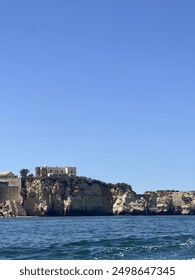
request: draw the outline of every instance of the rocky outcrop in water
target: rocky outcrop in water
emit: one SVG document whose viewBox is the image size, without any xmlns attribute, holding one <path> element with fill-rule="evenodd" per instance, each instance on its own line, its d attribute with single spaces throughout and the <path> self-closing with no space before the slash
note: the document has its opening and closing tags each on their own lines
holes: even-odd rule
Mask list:
<svg viewBox="0 0 195 280">
<path fill-rule="evenodd" d="M 148 191 L 143 194 L 136 194 L 132 189 L 130 185 L 122 183 L 114 184 L 109 184 L 97 180 L 84 177 L 72 177 L 66 176 L 62 178 L 37 178 L 29 178 L 25 179 L 25 184 L 21 184 L 21 188 L 16 186 L 0 186 L 0 217 L 31 216 L 52 216 L 75 215 L 195 215 L 195 191 L 185 192 L 174 191 L 168 190 L 152 192 Z"/>
<path fill-rule="evenodd" d="M 144 211 L 143 205 L 141 205 L 139 204 L 139 200 L 137 195 L 132 189 L 129 185 L 123 184 L 118 184 L 114 186 L 112 186 L 111 191 L 113 198 L 113 214 L 115 215 L 119 215 L 130 214 L 134 215 L 138 214 L 142 214 Z"/>
<path fill-rule="evenodd" d="M 147 207 L 148 214 L 161 214 L 176 215 L 183 214 L 181 215 L 191 214 L 195 214 L 195 191 L 186 192 L 172 191 L 158 191 L 156 192 L 146 192 L 145 194 L 148 196 Z"/>
<path fill-rule="evenodd" d="M 164 191 L 146 192 L 142 195 L 137 195 L 131 197 L 125 193 L 122 194 L 121 199 L 119 195 L 118 199 L 119 203 L 113 207 L 113 213 L 116 214 L 149 215 L 195 215 L 195 191 L 186 192 L 172 191 L 166 190 Z"/>
<path fill-rule="evenodd" d="M 23 205 L 28 215 L 46 216 L 71 215 L 180 215 L 195 214 L 195 192 L 163 191 L 150 192 L 148 191 L 141 195 L 136 194 L 132 189 L 130 185 L 121 183 L 115 184 L 107 184 L 103 182 L 83 177 L 69 177 L 67 176 L 62 179 L 48 178 L 35 178 L 26 182 L 26 188 L 22 190 L 23 201 Z"/>
<path fill-rule="evenodd" d="M 25 210 L 21 204 L 21 202 L 14 200 L 7 200 L 0 203 L 0 218 L 18 217 L 19 216 L 26 216 L 26 212 Z"/>
<path fill-rule="evenodd" d="M 0 218 L 8 218 L 13 217 L 13 214 L 11 210 L 10 209 L 9 204 L 5 202 L 6 203 L 0 203 Z"/>
</svg>

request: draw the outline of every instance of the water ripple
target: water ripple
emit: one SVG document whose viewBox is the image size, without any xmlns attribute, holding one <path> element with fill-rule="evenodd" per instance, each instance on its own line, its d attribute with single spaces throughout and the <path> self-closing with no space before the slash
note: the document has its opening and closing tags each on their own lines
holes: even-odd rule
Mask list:
<svg viewBox="0 0 195 280">
<path fill-rule="evenodd" d="M 3 219 L 0 223 L 0 237 L 2 241 L 0 244 L 0 259 L 82 259 L 117 259 L 121 260 L 126 259 L 194 259 L 195 255 L 195 216 L 187 216 L 145 217 L 141 216 L 133 217 L 67 217 L 43 218 Z"/>
</svg>

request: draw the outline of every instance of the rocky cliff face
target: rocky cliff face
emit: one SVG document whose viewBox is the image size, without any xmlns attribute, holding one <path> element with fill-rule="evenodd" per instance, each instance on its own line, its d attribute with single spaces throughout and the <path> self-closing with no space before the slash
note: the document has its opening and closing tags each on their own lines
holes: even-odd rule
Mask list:
<svg viewBox="0 0 195 280">
<path fill-rule="evenodd" d="M 51 216 L 60 215 L 112 215 L 113 197 L 109 186 L 105 183 L 95 180 L 91 180 L 79 177 L 67 177 L 63 179 L 55 179 L 51 178 L 43 179 L 36 179 L 31 182 L 29 180 L 26 184 L 26 189 L 23 193 L 24 200 L 23 205 L 27 212 L 27 215 L 53 215 Z"/>
<path fill-rule="evenodd" d="M 115 215 L 134 214 L 141 214 L 144 212 L 143 205 L 139 203 L 139 199 L 137 195 L 132 189 L 129 185 L 123 184 L 112 185 L 111 191 L 113 198 L 113 214 Z"/>
<path fill-rule="evenodd" d="M 0 182 L 0 218 L 3 217 L 3 218 L 21 216 L 26 216 L 26 212 L 24 208 L 22 207 L 21 203 L 23 198 L 21 197 L 20 192 L 20 187 L 15 185 L 9 185 L 8 182 Z"/>
<path fill-rule="evenodd" d="M 27 215 L 35 216 L 84 215 L 158 215 L 164 215 L 195 214 L 195 191 L 188 192 L 170 191 L 166 191 L 146 192 L 142 195 L 135 194 L 130 185 L 124 184 L 107 184 L 103 182 L 83 177 L 66 177 L 62 179 L 46 178 L 35 178 L 27 181 L 25 190 L 24 188 L 21 193 L 23 198 L 22 205 L 26 211 Z"/>
<path fill-rule="evenodd" d="M 8 218 L 13 217 L 13 215 L 12 211 L 11 211 L 8 203 L 5 202 L 3 203 L 4 202 L 0 203 L 0 218 Z"/>
<path fill-rule="evenodd" d="M 174 215 L 183 214 L 183 215 L 188 214 L 195 214 L 195 191 L 188 192 L 170 191 L 159 191 L 155 192 L 148 192 L 144 193 L 148 196 L 147 206 L 147 210 L 148 214 L 170 214 Z"/>
<path fill-rule="evenodd" d="M 184 215 L 195 214 L 195 191 L 188 192 L 170 191 L 166 191 L 146 192 L 142 195 L 132 194 L 125 192 L 121 194 L 119 192 L 117 200 L 119 202 L 115 204 L 113 208 L 113 214 L 127 214 L 138 215 L 136 214 L 145 215 Z"/>
</svg>

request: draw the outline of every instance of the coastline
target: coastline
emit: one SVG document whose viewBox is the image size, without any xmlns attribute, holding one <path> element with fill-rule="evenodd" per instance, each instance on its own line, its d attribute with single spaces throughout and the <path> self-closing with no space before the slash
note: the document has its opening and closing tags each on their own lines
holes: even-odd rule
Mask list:
<svg viewBox="0 0 195 280">
<path fill-rule="evenodd" d="M 138 215 L 195 215 L 195 191 L 183 192 L 172 190 L 146 191 L 144 194 L 137 194 L 130 185 L 123 183 L 112 184 L 103 182 L 98 180 L 75 176 L 71 177 L 67 176 L 63 178 L 38 178 L 36 177 L 24 180 L 21 188 L 17 187 L 1 187 L 0 200 L 0 217 L 8 218 L 11 217 L 42 217 L 46 216 L 50 217 L 61 216 L 106 216 L 129 215 L 133 216 Z"/>
</svg>

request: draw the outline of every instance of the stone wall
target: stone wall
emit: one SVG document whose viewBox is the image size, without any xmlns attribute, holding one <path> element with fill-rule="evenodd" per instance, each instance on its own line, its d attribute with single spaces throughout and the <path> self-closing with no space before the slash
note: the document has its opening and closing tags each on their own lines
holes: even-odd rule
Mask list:
<svg viewBox="0 0 195 280">
<path fill-rule="evenodd" d="M 1 183 L 0 186 L 0 202 L 5 202 L 3 201 L 9 200 L 22 201 L 22 198 L 20 194 L 20 187 L 16 186 L 8 186 L 8 182 L 7 184 L 5 183 Z"/>
<path fill-rule="evenodd" d="M 0 187 L 8 187 L 8 182 L 1 182 L 0 180 Z"/>
<path fill-rule="evenodd" d="M 6 178 L 2 179 L 1 177 L 0 182 L 7 182 L 11 185 L 21 187 L 21 179 L 19 178 Z"/>
</svg>

